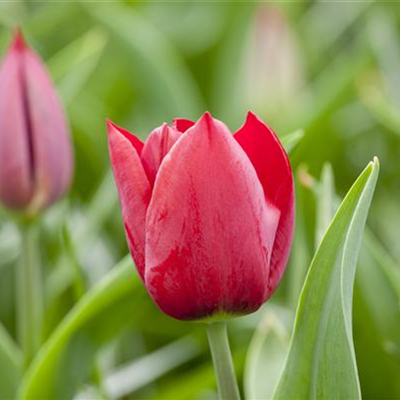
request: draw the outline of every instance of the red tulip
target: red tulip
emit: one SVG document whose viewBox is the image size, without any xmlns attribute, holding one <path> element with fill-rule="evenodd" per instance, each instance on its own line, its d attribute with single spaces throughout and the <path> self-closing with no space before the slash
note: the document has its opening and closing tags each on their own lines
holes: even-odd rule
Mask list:
<svg viewBox="0 0 400 400">
<path fill-rule="evenodd" d="M 6 207 L 22 210 L 30 214 L 34 214 L 38 211 L 48 206 L 62 196 L 68 188 L 70 183 L 73 167 L 71 144 L 69 138 L 68 128 L 60 101 L 43 63 L 35 53 L 27 47 L 20 32 L 17 32 L 0 68 L 0 200 Z"/>
<path fill-rule="evenodd" d="M 181 119 L 175 120 L 171 127 L 164 125 L 152 132 L 144 144 L 133 135 L 109 122 L 108 127 L 111 162 L 119 194 L 128 244 L 139 273 L 149 293 L 161 310 L 173 317 L 185 320 L 193 320 L 215 316 L 247 314 L 257 310 L 271 295 L 282 277 L 288 258 L 292 240 L 294 224 L 294 194 L 292 173 L 287 155 L 274 133 L 255 114 L 249 113 L 244 126 L 233 136 L 225 125 L 207 113 L 195 123 Z"/>
</svg>

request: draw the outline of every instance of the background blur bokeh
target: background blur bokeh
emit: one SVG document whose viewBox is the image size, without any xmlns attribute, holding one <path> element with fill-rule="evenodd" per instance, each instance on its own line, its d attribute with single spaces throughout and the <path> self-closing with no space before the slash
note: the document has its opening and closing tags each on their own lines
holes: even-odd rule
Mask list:
<svg viewBox="0 0 400 400">
<path fill-rule="evenodd" d="M 126 2 L 30 1 L 0 2 L 0 54 L 4 54 L 14 25 L 21 25 L 28 42 L 46 62 L 67 110 L 75 149 L 76 171 L 70 196 L 46 213 L 41 229 L 42 257 L 46 275 L 46 314 L 43 341 L 51 336 L 58 324 L 83 294 L 92 288 L 127 252 L 114 183 L 110 172 L 105 124 L 106 116 L 145 139 L 151 129 L 177 116 L 196 119 L 207 109 L 234 131 L 244 122 L 247 110 L 253 110 L 281 136 L 302 128 L 305 135 L 290 155 L 297 182 L 297 230 L 292 258 L 283 282 L 276 295 L 259 312 L 231 323 L 231 338 L 237 370 L 242 383 L 247 349 L 255 330 L 268 309 L 279 307 L 279 313 L 293 315 L 303 279 L 316 245 L 316 201 L 310 187 L 311 175 L 318 179 L 326 162 L 332 164 L 338 196 L 343 196 L 365 165 L 376 155 L 381 161 L 381 172 L 369 220 L 369 231 L 382 257 L 394 266 L 400 262 L 399 230 L 400 219 L 400 8 L 397 2 L 364 1 L 344 2 L 306 1 L 280 2 L 174 2 L 144 1 Z M 204 331 L 200 325 L 177 322 L 161 314 L 152 303 L 136 277 L 132 266 L 132 286 L 123 296 L 90 319 L 65 340 L 53 368 L 52 392 L 55 398 L 98 398 L 102 396 L 134 398 L 207 399 L 216 397 L 215 383 Z M 361 271 L 372 258 L 363 247 L 355 290 L 354 337 L 363 396 L 367 398 L 400 398 L 400 314 L 396 297 L 392 295 L 370 268 L 367 276 Z M 0 213 L 0 320 L 11 337 L 15 337 L 14 266 L 18 259 L 19 235 L 7 213 Z"/>
</svg>

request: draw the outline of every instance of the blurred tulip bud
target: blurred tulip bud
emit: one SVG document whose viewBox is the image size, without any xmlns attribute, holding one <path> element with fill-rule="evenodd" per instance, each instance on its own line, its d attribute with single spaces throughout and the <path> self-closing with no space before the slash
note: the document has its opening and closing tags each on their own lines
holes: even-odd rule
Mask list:
<svg viewBox="0 0 400 400">
<path fill-rule="evenodd" d="M 70 184 L 73 170 L 72 149 L 69 136 L 69 131 L 63 109 L 58 96 L 43 63 L 39 58 L 26 44 L 21 33 L 17 31 L 0 68 L 0 201 L 8 208 L 21 211 L 29 215 L 33 215 L 49 206 L 65 194 Z"/>
<path fill-rule="evenodd" d="M 245 76 L 243 89 L 249 103 L 258 111 L 262 112 L 267 109 L 270 114 L 278 112 L 282 107 L 286 106 L 299 89 L 303 83 L 301 55 L 296 41 L 286 17 L 278 7 L 269 5 L 262 5 L 257 9 L 253 29 L 251 33 L 249 49 L 245 61 Z"/>
<path fill-rule="evenodd" d="M 279 282 L 286 266 L 292 241 L 294 222 L 294 194 L 292 173 L 287 155 L 276 136 L 258 117 L 250 112 L 243 127 L 233 136 L 225 125 L 207 113 L 195 123 L 188 120 L 177 119 L 170 128 L 165 124 L 152 132 L 145 143 L 116 125 L 108 122 L 110 156 L 121 205 L 128 244 L 139 274 L 152 298 L 162 311 L 175 318 L 185 320 L 196 320 L 206 318 L 222 318 L 250 313 L 258 309 L 272 294 Z"/>
</svg>

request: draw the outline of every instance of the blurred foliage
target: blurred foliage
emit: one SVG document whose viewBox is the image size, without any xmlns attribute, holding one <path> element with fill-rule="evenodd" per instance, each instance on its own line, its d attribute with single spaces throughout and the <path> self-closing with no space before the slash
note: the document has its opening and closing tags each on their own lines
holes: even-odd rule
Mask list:
<svg viewBox="0 0 400 400">
<path fill-rule="evenodd" d="M 0 2 L 0 54 L 4 54 L 13 26 L 21 25 L 28 41 L 46 61 L 65 104 L 71 126 L 75 149 L 76 173 L 70 196 L 45 214 L 41 228 L 42 257 L 46 280 L 46 317 L 42 340 L 45 344 L 23 382 L 22 390 L 26 399 L 43 390 L 49 398 L 115 398 L 212 399 L 217 394 L 204 331 L 200 324 L 182 324 L 161 314 L 151 302 L 128 260 L 113 268 L 127 253 L 114 183 L 110 174 L 105 128 L 106 116 L 145 138 L 152 128 L 179 116 L 196 119 L 207 109 L 235 131 L 243 122 L 249 108 L 261 116 L 281 137 L 302 128 L 304 135 L 291 154 L 297 189 L 297 227 L 291 262 L 276 295 L 259 312 L 231 323 L 231 339 L 237 371 L 242 382 L 245 355 L 256 326 L 276 307 L 293 316 L 308 265 L 320 239 L 321 205 L 310 189 L 327 161 L 333 168 L 338 196 L 342 196 L 373 156 L 380 157 L 381 173 L 369 220 L 369 234 L 363 246 L 357 274 L 354 305 L 354 339 L 363 399 L 399 398 L 400 349 L 399 280 L 400 249 L 398 245 L 400 182 L 400 9 L 395 2 L 364 1 L 344 2 L 193 2 L 125 1 L 93 2 L 79 1 L 28 1 Z M 0 335 L 0 366 L 9 373 L 3 399 L 15 393 L 21 371 L 20 353 L 15 344 L 14 267 L 19 255 L 19 235 L 6 212 L 0 211 Z M 81 315 L 78 326 L 68 322 L 76 314 Z M 41 380 L 51 370 L 51 381 Z"/>
</svg>

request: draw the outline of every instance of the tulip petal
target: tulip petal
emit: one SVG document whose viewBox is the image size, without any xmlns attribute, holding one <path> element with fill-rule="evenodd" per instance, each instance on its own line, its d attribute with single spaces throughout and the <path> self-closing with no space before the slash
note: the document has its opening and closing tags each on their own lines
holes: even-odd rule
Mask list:
<svg viewBox="0 0 400 400">
<path fill-rule="evenodd" d="M 73 171 L 73 159 L 68 127 L 62 105 L 48 74 L 45 66 L 38 56 L 26 46 L 21 44 L 21 55 L 23 66 L 23 82 L 25 86 L 25 92 L 30 130 L 31 139 L 34 144 L 32 149 L 35 169 L 35 198 L 33 207 L 42 208 L 60 198 L 69 187 Z"/>
<path fill-rule="evenodd" d="M 22 82 L 22 76 L 23 70 L 22 60 L 20 56 L 23 44 L 19 35 L 18 35 L 4 59 L 0 71 L 0 163 L 0 198 L 5 205 L 11 208 L 24 208 L 30 203 L 33 192 L 33 169 L 30 139 L 26 134 L 28 129 L 26 118 L 26 105 L 24 97 L 24 88 Z"/>
<path fill-rule="evenodd" d="M 146 218 L 146 259 L 145 282 L 147 288 L 157 305 L 168 315 L 181 319 L 197 319 L 217 313 L 241 314 L 254 311 L 263 303 L 266 293 L 266 282 L 269 272 L 269 244 L 273 242 L 275 234 L 274 227 L 279 218 L 279 212 L 265 203 L 263 191 L 254 169 L 244 152 L 234 139 L 227 127 L 206 113 L 198 122 L 183 135 L 164 159 L 157 176 Z"/>
<path fill-rule="evenodd" d="M 142 152 L 144 145 L 144 143 L 138 138 L 133 134 L 121 127 L 112 122 L 111 120 L 107 119 L 107 126 L 109 130 L 113 127 L 128 140 L 131 144 L 136 150 L 137 154 L 140 156 Z"/>
<path fill-rule="evenodd" d="M 275 206 L 280 212 L 281 216 L 271 256 L 271 265 L 269 281 L 269 290 L 268 297 L 270 296 L 280 280 L 288 259 L 293 236 L 294 224 L 294 193 L 293 178 L 290 163 L 286 153 L 273 131 L 253 113 L 249 112 L 245 124 L 234 136 L 237 141 L 246 153 L 253 165 L 262 184 L 267 202 Z"/>
<path fill-rule="evenodd" d="M 151 196 L 151 188 L 139 156 L 139 151 L 143 145 L 140 141 L 132 135 L 108 121 L 109 147 L 111 163 L 119 196 L 127 239 L 131 253 L 140 276 L 144 279 L 145 259 L 145 224 L 146 212 Z"/>
<path fill-rule="evenodd" d="M 171 126 L 170 128 L 165 122 L 162 126 L 153 130 L 146 141 L 141 154 L 141 160 L 151 185 L 153 185 L 159 168 L 163 159 L 181 135 L 182 133 Z"/>
<path fill-rule="evenodd" d="M 186 119 L 181 118 L 177 118 L 173 120 L 173 127 L 179 131 L 183 133 L 185 132 L 195 124 L 193 121 Z"/>
</svg>

